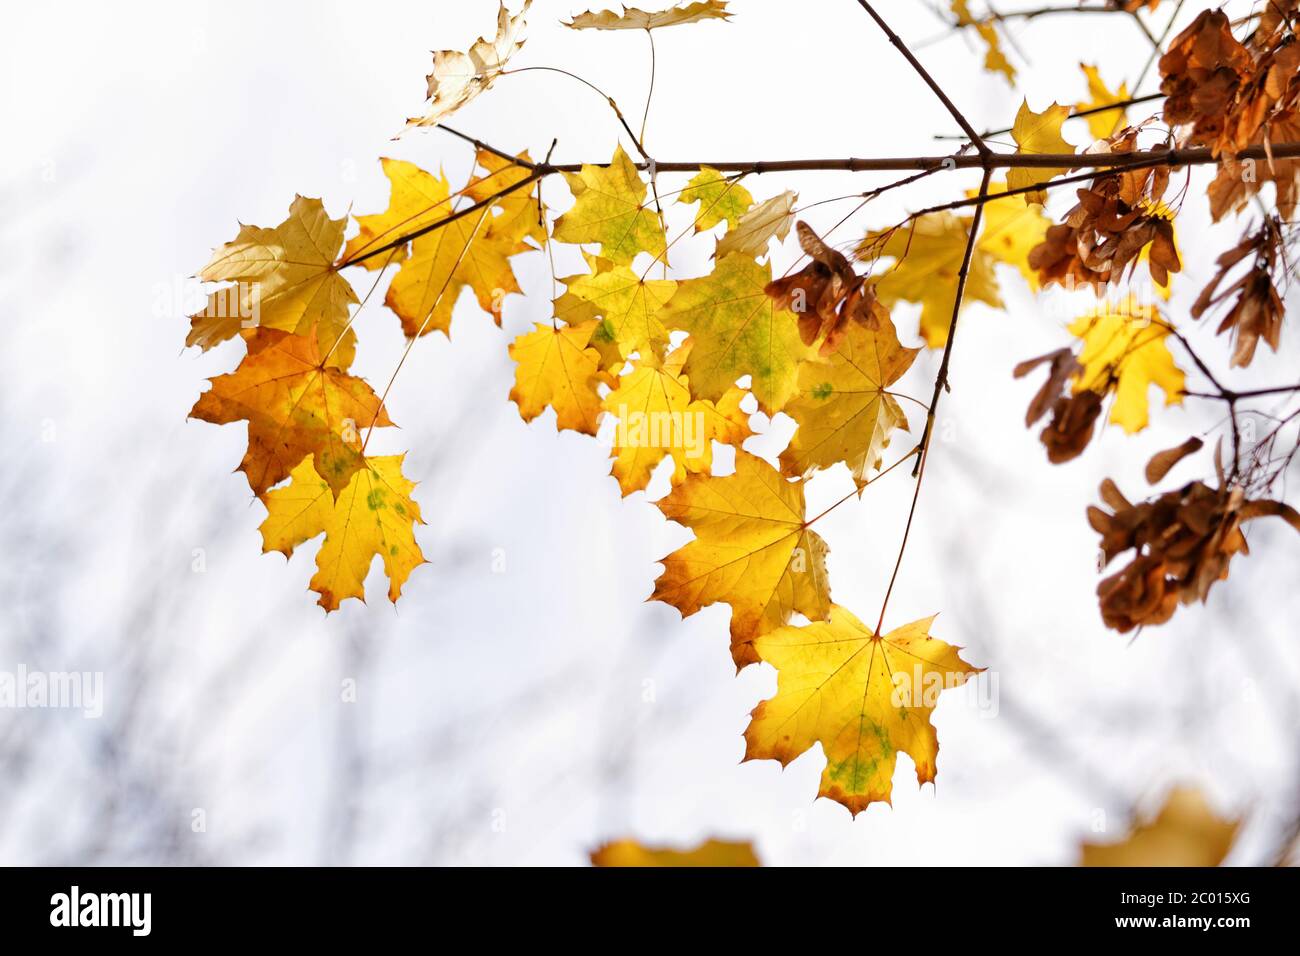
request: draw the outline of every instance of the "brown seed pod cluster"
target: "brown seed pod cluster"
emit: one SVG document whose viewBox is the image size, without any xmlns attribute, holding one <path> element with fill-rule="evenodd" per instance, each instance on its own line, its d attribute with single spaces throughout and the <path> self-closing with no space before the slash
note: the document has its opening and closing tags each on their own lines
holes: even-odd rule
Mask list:
<svg viewBox="0 0 1300 956">
<path fill-rule="evenodd" d="M 1281 225 L 1276 218 L 1269 218 L 1258 230 L 1243 237 L 1240 243 L 1220 256 L 1217 261 L 1218 272 L 1202 291 L 1190 311 L 1195 319 L 1229 299 L 1233 300 L 1216 331 L 1220 334 L 1231 330 L 1234 345 L 1231 366 L 1247 367 L 1253 359 L 1258 342 L 1263 339 L 1275 353 L 1279 346 L 1284 307 L 1274 279 L 1287 270 L 1283 255 Z M 1253 266 L 1225 289 L 1218 291 L 1231 271 L 1241 262 L 1253 257 Z"/>
<path fill-rule="evenodd" d="M 809 346 L 821 338 L 820 354 L 824 356 L 835 353 L 850 319 L 875 331 L 888 317 L 888 311 L 877 298 L 874 285 L 855 273 L 847 257 L 826 244 L 806 222 L 798 221 L 796 228 L 801 248 L 812 261 L 800 271 L 769 283 L 764 290 L 778 307 L 795 312 L 802 341 Z"/>
<path fill-rule="evenodd" d="M 1060 284 L 1070 288 L 1088 284 L 1099 291 L 1134 269 L 1143 250 L 1149 247 L 1148 267 L 1153 280 L 1160 286 L 1167 286 L 1170 273 L 1181 271 L 1181 261 L 1175 245 L 1172 218 L 1159 203 L 1169 184 L 1169 166 L 1106 173 L 1093 179 L 1087 188 L 1077 190 L 1078 204 L 1066 214 L 1063 222 L 1048 228 L 1044 240 L 1028 253 L 1028 266 L 1038 271 L 1042 285 Z M 1132 153 L 1137 147 L 1137 130 L 1129 128 L 1107 141 L 1110 153 Z"/>
<path fill-rule="evenodd" d="M 1013 371 L 1014 377 L 1021 378 L 1046 363 L 1050 374 L 1031 401 L 1026 413 L 1026 426 L 1031 427 L 1051 410 L 1051 419 L 1040 434 L 1040 439 L 1046 448 L 1049 460 L 1056 465 L 1080 456 L 1091 440 L 1103 405 L 1103 395 L 1090 389 L 1070 394 L 1068 388 L 1069 381 L 1083 371 L 1072 349 L 1065 348 L 1021 363 Z"/>
<path fill-rule="evenodd" d="M 1110 513 L 1092 505 L 1088 509 L 1089 524 L 1100 534 L 1105 563 L 1132 549 L 1135 557 L 1121 571 L 1104 579 L 1097 588 L 1104 624 L 1122 633 L 1144 626 L 1164 623 L 1172 617 L 1178 605 L 1205 599 L 1214 582 L 1227 579 L 1232 556 L 1249 551 L 1242 524 L 1260 517 L 1279 516 L 1300 531 L 1300 513 L 1280 502 L 1264 499 L 1248 499 L 1242 487 L 1225 484 L 1216 490 L 1198 480 L 1143 503 L 1131 504 L 1109 478 L 1102 483 L 1100 494 Z"/>
<path fill-rule="evenodd" d="M 1293 31 L 1298 0 L 1270 0 L 1255 20 L 1255 29 L 1243 43 L 1233 36 L 1229 19 L 1221 10 L 1205 10 L 1173 41 L 1159 63 L 1165 95 L 1164 120 L 1180 129 L 1180 143 L 1210 147 L 1224 162 L 1208 192 L 1214 219 L 1241 208 L 1265 181 L 1275 183 L 1278 208 L 1284 218 L 1291 218 L 1300 195 L 1297 190 L 1300 161 L 1269 156 L 1258 170 L 1254 161 L 1238 162 L 1237 154 L 1250 147 L 1295 141 L 1300 134 L 1300 48 Z"/>
</svg>

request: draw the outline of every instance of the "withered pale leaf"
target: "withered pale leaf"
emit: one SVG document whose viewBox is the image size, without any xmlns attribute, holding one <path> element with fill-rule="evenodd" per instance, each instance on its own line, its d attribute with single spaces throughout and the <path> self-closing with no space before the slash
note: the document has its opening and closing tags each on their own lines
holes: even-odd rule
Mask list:
<svg viewBox="0 0 1300 956">
<path fill-rule="evenodd" d="M 756 258 L 767 255 L 770 239 L 784 240 L 794 222 L 794 210 L 797 194 L 788 190 L 753 207 L 743 214 L 735 225 L 717 243 L 715 258 L 720 260 L 734 252 Z"/>
<path fill-rule="evenodd" d="M 521 34 L 525 16 L 533 0 L 525 0 L 518 14 L 510 14 L 504 2 L 500 2 L 496 33 L 492 38 L 480 37 L 467 52 L 444 50 L 433 53 L 433 70 L 428 76 L 428 105 L 423 116 L 408 119 L 406 128 L 435 126 L 489 87 L 505 68 L 507 62 L 524 44 Z"/>
<path fill-rule="evenodd" d="M 635 7 L 624 7 L 621 15 L 611 10 L 589 11 L 576 15 L 564 25 L 574 29 L 620 30 L 637 29 L 648 30 L 712 19 L 728 19 L 733 15 L 726 9 L 728 0 L 700 0 L 696 2 L 680 3 L 665 10 L 648 12 Z"/>
</svg>

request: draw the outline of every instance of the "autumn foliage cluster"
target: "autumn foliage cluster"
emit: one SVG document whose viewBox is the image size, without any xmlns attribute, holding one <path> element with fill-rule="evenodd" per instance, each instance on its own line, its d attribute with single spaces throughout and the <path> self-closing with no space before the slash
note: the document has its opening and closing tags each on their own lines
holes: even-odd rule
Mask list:
<svg viewBox="0 0 1300 956">
<path fill-rule="evenodd" d="M 969 142 L 953 157 L 977 158 L 985 179 L 981 191 L 850 237 L 791 191 L 756 198 L 745 185 L 748 169 L 660 171 L 613 101 L 628 138 L 606 162 L 565 166 L 473 140 L 478 167 L 460 184 L 400 159 L 380 160 L 392 192 L 386 210 L 332 220 L 319 200 L 297 196 L 277 227 L 242 226 L 198 274 L 217 287 L 186 341 L 205 350 L 236 340 L 243 355 L 234 371 L 214 378 L 190 415 L 215 424 L 246 422 L 249 444 L 239 468 L 265 509 L 263 548 L 286 553 L 323 534 L 311 586 L 326 611 L 360 597 L 374 557 L 380 557 L 394 602 L 423 556 L 414 534 L 421 512 L 400 455 L 368 455 L 373 429 L 393 426 L 386 395 L 352 372 L 361 299 L 348 276 L 390 277 L 384 300 L 412 346 L 435 331 L 449 336 L 455 305 L 467 294 L 500 327 L 510 295 L 521 292 L 512 263 L 561 242 L 581 247 L 586 269 L 557 279 L 553 302 L 525 306 L 538 321 L 507 345 L 516 370 L 509 396 L 523 418 L 590 436 L 616 424 L 611 471 L 625 496 L 641 491 L 668 458 L 672 490 L 657 503 L 665 517 L 694 531 L 694 539 L 665 558 L 651 595 L 688 615 L 716 603 L 730 606 L 730 650 L 738 668 L 762 660 L 777 669 L 778 692 L 753 710 L 745 756 L 790 761 L 819 743 L 827 759 L 819 791 L 855 812 L 890 797 L 896 754 L 909 754 L 921 783 L 935 779 L 938 740 L 930 719 L 937 695 L 897 696 L 898 674 L 920 674 L 926 687 L 954 688 L 979 671 L 930 632 L 931 618 L 884 628 L 888 604 L 861 618 L 832 600 L 824 541 L 805 505 L 805 484 L 826 469 L 848 468 L 858 498 L 883 474 L 912 472 L 918 496 L 960 313 L 971 301 L 1002 308 L 1001 282 L 1093 289 L 1097 304 L 1067 327 L 1059 350 L 1021 362 L 1014 374 L 1041 379 L 1026 414 L 1054 464 L 1079 457 L 1105 422 L 1132 434 L 1148 427 L 1153 389 L 1172 405 L 1198 393 L 1228 412 L 1220 441 L 1193 436 L 1146 469 L 1152 485 L 1206 446 L 1213 458 L 1202 479 L 1132 504 L 1109 480 L 1088 516 L 1107 559 L 1127 562 L 1098 586 L 1103 621 L 1120 632 L 1167 621 L 1180 604 L 1203 599 L 1246 549 L 1245 526 L 1275 516 L 1300 529 L 1300 515 L 1272 495 L 1294 452 L 1276 448 L 1282 429 L 1247 448 L 1237 418 L 1253 392 L 1224 388 L 1212 368 L 1249 366 L 1260 342 L 1278 348 L 1300 151 L 1272 153 L 1300 142 L 1296 0 L 1278 0 L 1239 21 L 1211 9 L 1170 41 L 1158 64 L 1164 98 L 1149 119 L 1129 121 L 1129 92 L 1109 89 L 1094 66 L 1083 67 L 1089 99 L 1034 111 L 1026 100 L 1009 131 L 1019 148 L 1006 156 Z M 1186 150 L 1204 146 L 1219 168 L 1207 195 L 1215 219 L 1241 215 L 1244 231 L 1188 317 L 1167 315 L 1167 290 L 1181 270 L 1176 215 L 1190 196 Z M 435 53 L 425 113 L 408 121 L 408 134 L 436 126 L 513 71 L 531 1 L 514 14 L 501 5 L 496 31 L 467 50 Z M 587 12 L 565 24 L 574 30 L 725 30 L 727 3 L 708 0 L 657 11 Z M 793 418 L 795 434 L 775 464 L 742 448 L 755 429 L 754 411 Z M 988 47 L 987 67 L 1015 79 L 999 43 L 1001 24 L 952 2 L 953 26 L 973 30 Z M 1178 328 L 1212 312 L 1231 342 L 1223 363 L 1195 354 Z M 929 400 L 895 391 L 922 347 L 944 350 L 942 370 Z M 681 243 L 713 244 L 708 273 L 679 276 L 670 264 Z M 804 256 L 783 275 L 773 274 L 772 247 L 793 232 Z M 539 195 L 539 182 L 562 176 L 573 202 L 556 216 Z M 1082 113 L 1094 140 L 1082 149 L 1062 136 L 1064 121 Z M 859 199 L 950 169 L 938 158 Z M 1075 205 L 1050 218 L 1043 205 L 1054 190 L 1073 189 Z M 919 305 L 919 324 L 901 336 L 894 318 L 901 302 Z M 716 446 L 734 447 L 734 472 L 712 474 Z M 1129 288 L 1138 269 L 1149 276 L 1158 294 L 1141 298 Z M 690 212 L 686 230 L 668 229 L 668 210 Z M 1060 167 L 1019 161 L 1032 156 L 1062 157 Z M 1114 3 L 1118 14 L 1159 2 Z"/>
</svg>

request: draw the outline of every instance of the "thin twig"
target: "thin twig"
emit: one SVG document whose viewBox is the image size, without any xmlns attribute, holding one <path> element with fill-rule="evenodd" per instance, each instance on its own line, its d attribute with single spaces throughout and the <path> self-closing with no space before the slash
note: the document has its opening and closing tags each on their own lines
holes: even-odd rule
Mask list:
<svg viewBox="0 0 1300 956">
<path fill-rule="evenodd" d="M 1163 50 L 1164 45 L 1182 9 L 1184 0 L 1179 0 L 1160 37 L 1154 41 L 1153 49 L 1133 87 L 1134 90 L 1138 89 L 1144 81 L 1150 70 Z"/>
<path fill-rule="evenodd" d="M 500 72 L 499 76 L 513 75 L 533 71 L 551 72 L 569 77 L 583 84 L 605 99 L 618 121 L 631 139 L 642 159 L 649 163 L 650 157 L 645 153 L 640 139 L 630 126 L 615 99 L 599 87 L 577 74 L 562 68 L 546 66 L 531 66 Z"/>
<path fill-rule="evenodd" d="M 536 164 L 529 175 L 505 188 L 461 210 L 454 212 L 446 217 L 406 234 L 401 235 L 383 245 L 339 263 L 337 268 L 342 268 L 360 263 L 383 253 L 401 246 L 414 239 L 442 228 L 479 210 L 483 210 L 500 199 L 539 180 L 555 169 L 542 164 Z"/>
<path fill-rule="evenodd" d="M 1086 117 L 1115 110 L 1126 109 L 1131 106 L 1165 98 L 1165 93 L 1152 93 L 1115 102 L 1110 104 L 1084 109 L 1072 109 L 1067 119 Z M 1000 136 L 1014 131 L 1011 127 L 985 131 L 982 135 L 987 138 Z M 933 138 L 937 140 L 945 140 L 964 139 L 964 137 L 948 134 L 936 134 Z"/>
<path fill-rule="evenodd" d="M 652 29 L 646 29 L 646 33 L 649 40 L 650 54 L 650 72 L 648 89 L 640 132 L 639 141 L 644 142 L 649 113 L 654 91 L 656 75 L 656 51 Z"/>
<path fill-rule="evenodd" d="M 1239 391 L 1233 390 L 1226 390 L 1222 392 L 1210 393 L 1186 390 L 1181 391 L 1182 396 L 1213 400 L 1228 401 L 1242 399 L 1300 392 L 1300 384 L 1280 386 L 1252 389 Z"/>
<path fill-rule="evenodd" d="M 945 107 L 953 118 L 966 134 L 981 156 L 988 156 L 991 152 L 982 138 L 898 35 L 893 31 L 867 0 L 857 0 L 858 4 L 869 14 L 889 40 L 899 51 Z"/>
<path fill-rule="evenodd" d="M 488 152 L 513 164 L 524 168 L 531 169 L 535 168 L 537 164 L 521 158 L 477 139 L 455 129 L 443 123 L 439 123 L 435 128 L 440 129 L 474 145 L 476 149 Z"/>
<path fill-rule="evenodd" d="M 943 393 L 948 387 L 948 373 L 967 281 L 982 220 L 984 206 L 981 202 L 975 209 L 959 272 L 947 337 L 921 439 L 918 445 L 919 452 L 914 471 L 915 485 L 901 544 L 882 604 L 875 630 L 876 636 L 880 635 L 887 607 L 903 561 L 916 511 L 928 457 L 938 405 Z M 985 169 L 979 190 L 979 197 L 987 196 L 992 174 L 992 169 Z"/>
</svg>

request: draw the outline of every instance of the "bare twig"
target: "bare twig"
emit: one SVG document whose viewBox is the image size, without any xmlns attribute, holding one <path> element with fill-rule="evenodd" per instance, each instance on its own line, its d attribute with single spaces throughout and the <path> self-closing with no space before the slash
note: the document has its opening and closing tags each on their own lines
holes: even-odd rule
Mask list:
<svg viewBox="0 0 1300 956">
<path fill-rule="evenodd" d="M 967 281 L 981 224 L 984 207 L 982 203 L 975 209 L 959 272 L 947 337 L 922 435 L 918 447 L 918 456 L 914 468 L 915 485 L 903 536 L 893 570 L 883 600 L 875 630 L 876 636 L 880 635 L 886 611 L 906 550 L 917 507 L 939 402 L 943 392 L 948 388 L 948 373 Z M 978 194 L 981 198 L 987 196 L 992 173 L 991 169 L 985 168 Z"/>
<path fill-rule="evenodd" d="M 986 157 L 992 153 L 982 138 L 898 35 L 893 31 L 867 0 L 856 0 L 859 4 L 876 23 L 889 40 L 899 51 L 945 107 L 953 118 L 967 135 L 981 157 Z"/>
<path fill-rule="evenodd" d="M 1072 109 L 1067 119 L 1080 118 L 1127 108 L 1131 106 L 1165 98 L 1165 93 L 1154 93 L 1123 100 L 1113 103 L 1086 109 Z M 1013 131 L 1011 127 L 985 131 L 982 135 L 986 138 L 1000 136 Z M 948 134 L 936 134 L 933 138 L 937 140 L 943 140 L 964 139 L 964 137 Z"/>
</svg>

